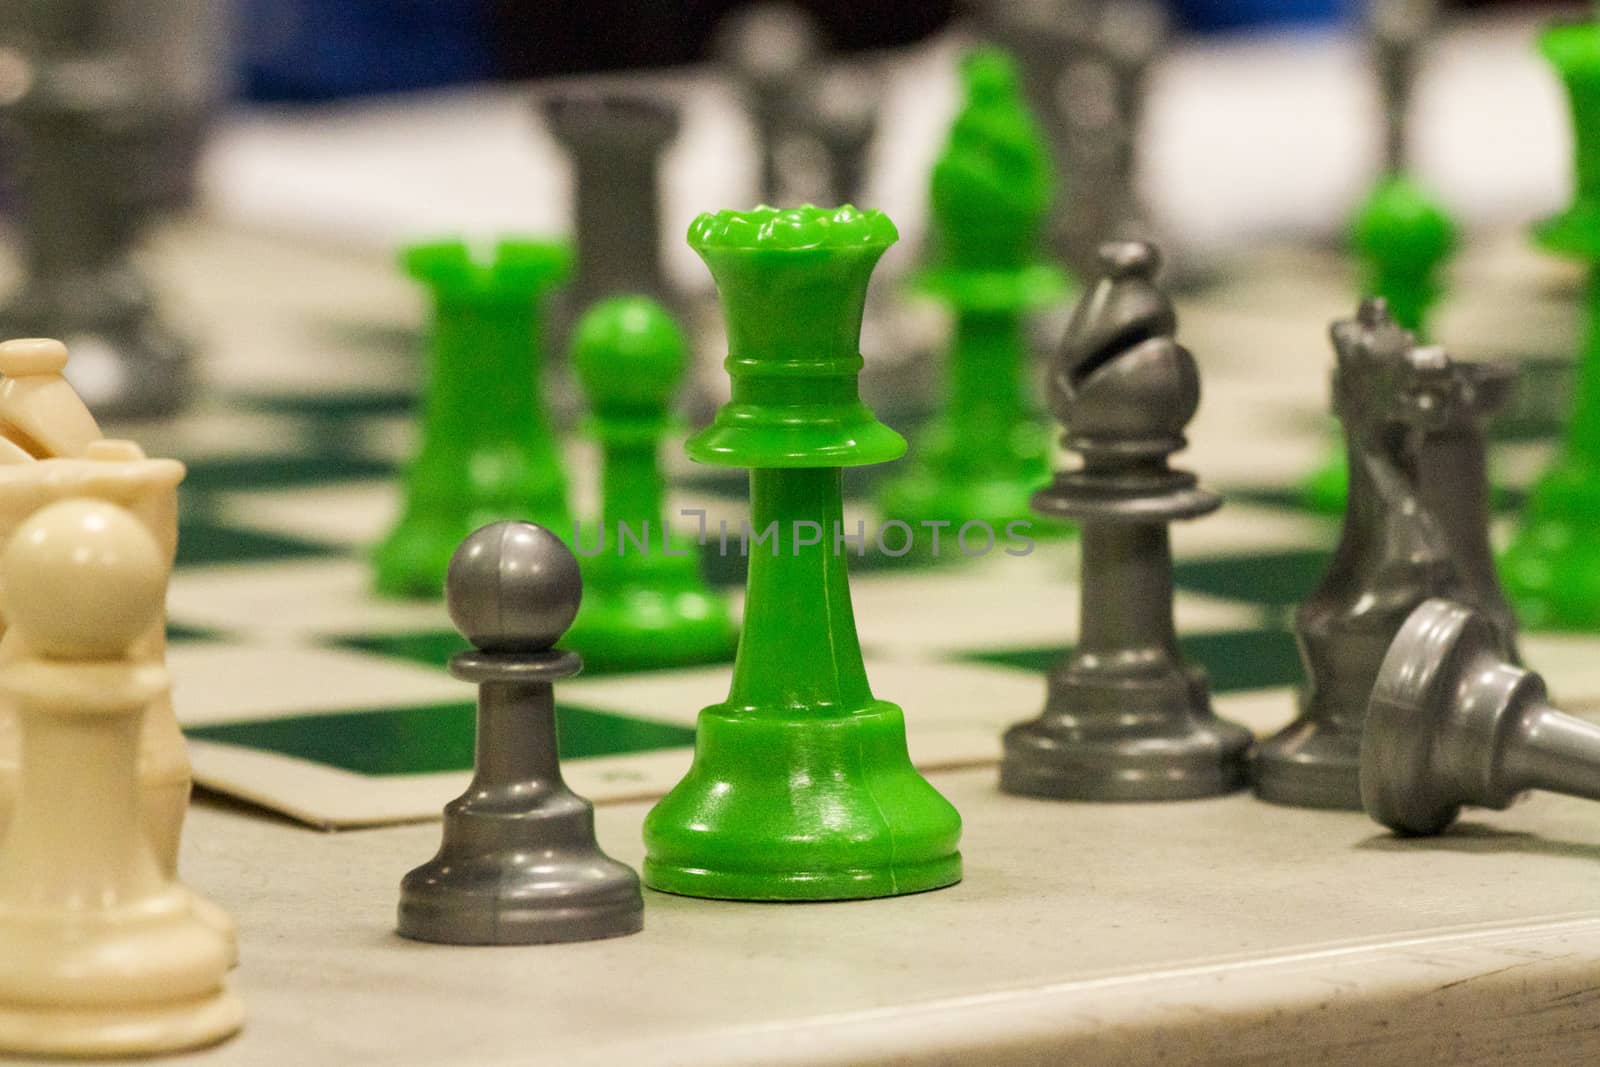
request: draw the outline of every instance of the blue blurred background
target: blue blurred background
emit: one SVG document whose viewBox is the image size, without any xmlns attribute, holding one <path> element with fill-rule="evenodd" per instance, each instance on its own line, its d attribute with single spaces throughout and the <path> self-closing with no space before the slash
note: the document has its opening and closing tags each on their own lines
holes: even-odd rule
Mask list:
<svg viewBox="0 0 1600 1067">
<path fill-rule="evenodd" d="M 246 96 L 260 100 L 316 100 L 472 81 L 525 78 L 567 73 L 676 65 L 704 59 L 715 25 L 739 0 L 352 0 L 240 0 L 240 84 Z M 812 11 L 838 49 L 845 51 L 910 43 L 936 32 L 957 14 L 957 0 L 810 0 L 801 4 Z M 1194 33 L 1259 30 L 1330 22 L 1351 15 L 1358 0 L 1172 0 L 1173 15 L 1181 28 Z M 1487 5 L 1457 0 L 1451 7 Z"/>
</svg>

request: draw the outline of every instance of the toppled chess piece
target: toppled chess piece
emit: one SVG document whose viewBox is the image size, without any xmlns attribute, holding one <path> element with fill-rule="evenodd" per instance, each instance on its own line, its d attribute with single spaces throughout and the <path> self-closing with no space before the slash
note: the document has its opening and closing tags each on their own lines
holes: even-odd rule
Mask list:
<svg viewBox="0 0 1600 1067">
<path fill-rule="evenodd" d="M 373 552 L 375 589 L 384 596 L 437 597 L 456 546 L 475 528 L 509 514 L 524 514 L 556 530 L 570 530 L 563 465 L 544 403 L 543 297 L 566 273 L 570 257 L 565 244 L 507 240 L 497 245 L 492 261 L 478 262 L 462 241 L 414 246 L 404 253 L 405 270 L 431 290 L 434 300 L 420 446 L 402 481 L 403 503 L 398 522 Z"/>
<path fill-rule="evenodd" d="M 1560 712 L 1549 704 L 1543 679 L 1503 658 L 1503 634 L 1493 621 L 1474 609 L 1442 598 L 1422 603 L 1408 618 L 1383 659 L 1367 712 L 1360 753 L 1361 803 L 1370 816 L 1400 835 L 1433 835 L 1451 825 L 1464 805 L 1503 809 L 1522 792 L 1538 789 L 1600 801 L 1600 726 Z"/>
<path fill-rule="evenodd" d="M 726 661 L 734 652 L 738 635 L 725 598 L 710 588 L 701 575 L 699 555 L 692 540 L 672 529 L 665 502 L 666 481 L 659 463 L 660 445 L 673 430 L 672 401 L 687 364 L 688 345 L 676 322 L 660 305 L 644 296 L 619 296 L 598 303 L 581 318 L 574 333 L 572 362 L 592 413 L 588 423 L 602 453 L 602 509 L 597 528 L 576 538 L 586 585 L 583 603 L 566 642 L 594 669 L 634 670 Z"/>
<path fill-rule="evenodd" d="M 67 499 L 38 510 L 13 532 L 0 559 L 0 584 L 9 639 L 23 650 L 0 666 L 0 692 L 17 706 L 24 742 L 20 791 L 0 848 L 0 1052 L 115 1057 L 181 1050 L 212 1044 L 239 1029 L 243 1011 L 223 984 L 234 954 L 231 936 L 167 868 L 142 830 L 139 772 L 141 724 L 146 710 L 167 696 L 171 684 L 165 667 L 140 655 L 134 647 L 161 618 L 170 559 L 140 519 L 125 509 L 102 500 Z"/>
<path fill-rule="evenodd" d="M 727 324 L 732 400 L 685 447 L 696 462 L 750 468 L 751 528 L 772 546 L 751 546 L 742 633 L 727 701 L 703 709 L 698 717 L 695 759 L 687 775 L 647 814 L 645 882 L 655 889 L 692 896 L 748 900 L 825 900 L 891 896 L 950 886 L 961 878 L 960 815 L 909 760 L 904 713 L 870 690 L 851 603 L 846 553 L 837 546 L 843 523 L 842 468 L 898 459 L 907 446 L 858 397 L 859 329 L 873 267 L 899 234 L 881 212 L 809 207 L 703 214 L 690 226 L 689 241 L 714 276 Z"/>
<path fill-rule="evenodd" d="M 451 658 L 453 676 L 479 685 L 475 771 L 467 791 L 445 808 L 442 846 L 435 858 L 404 876 L 398 912 L 398 933 L 417 940 L 457 944 L 523 944 L 580 941 L 627 935 L 642 929 L 642 897 L 637 874 L 598 850 L 592 804 L 568 790 L 560 773 L 552 683 L 582 669 L 578 654 L 553 648 L 578 612 L 583 589 L 576 558 L 552 532 L 531 523 L 504 521 L 480 528 L 464 540 L 450 563 L 445 593 L 452 621 L 475 648 Z"/>
<path fill-rule="evenodd" d="M 1221 497 L 1198 486 L 1195 475 L 1169 467 L 1168 456 L 1186 445 L 1182 431 L 1197 409 L 1201 389 L 1194 357 L 1174 340 L 1177 324 L 1172 304 L 1154 282 L 1160 260 L 1152 245 L 1129 242 L 1107 244 L 1101 251 L 1102 278 L 1078 304 L 1050 377 L 1051 407 L 1065 428 L 1063 444 L 1084 457 L 1082 467 L 1064 470 L 1032 499 L 1039 513 L 1079 521 L 1082 539 L 1080 636 L 1076 648 L 1051 671 L 1043 715 L 1006 731 L 1000 785 L 1007 792 L 1063 799 L 1098 800 L 1171 800 L 1220 794 L 1243 786 L 1250 732 L 1213 714 L 1204 673 L 1184 661 L 1177 646 L 1173 617 L 1173 570 L 1168 527 L 1172 521 L 1200 517 L 1220 507 Z"/>
<path fill-rule="evenodd" d="M 1483 421 L 1508 398 L 1510 379 L 1499 368 L 1454 362 L 1438 347 L 1421 347 L 1389 317 L 1382 300 L 1367 300 L 1354 319 L 1335 323 L 1332 333 L 1337 359 L 1334 381 L 1335 409 L 1345 427 L 1350 486 L 1345 522 L 1338 547 L 1320 584 L 1296 612 L 1295 625 L 1307 676 L 1298 719 L 1258 747 L 1254 767 L 1256 793 L 1273 802 L 1314 807 L 1357 809 L 1360 805 L 1358 770 L 1362 723 L 1384 652 L 1412 610 L 1429 597 L 1448 596 L 1483 610 L 1501 636 L 1501 654 L 1514 660 L 1515 622 L 1497 583 L 1488 536 L 1488 487 Z"/>
</svg>

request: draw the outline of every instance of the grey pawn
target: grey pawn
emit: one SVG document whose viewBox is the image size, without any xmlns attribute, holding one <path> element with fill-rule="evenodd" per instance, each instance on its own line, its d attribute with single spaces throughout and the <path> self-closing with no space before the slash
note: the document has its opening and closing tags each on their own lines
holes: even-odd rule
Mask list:
<svg viewBox="0 0 1600 1067">
<path fill-rule="evenodd" d="M 1175 341 L 1176 316 L 1169 299 L 1153 282 L 1160 263 L 1154 247 L 1140 242 L 1109 243 L 1101 251 L 1102 277 L 1078 304 L 1050 375 L 1051 408 L 1066 430 L 1062 443 L 1083 456 L 1082 467 L 1064 470 L 1031 501 L 1040 514 L 1077 520 L 1082 530 L 1081 630 L 1077 647 L 1049 673 L 1047 703 L 1040 718 L 1011 727 L 1005 734 L 1000 786 L 1005 792 L 1065 799 L 1118 801 L 1183 799 L 1227 793 L 1244 785 L 1250 732 L 1213 714 L 1204 672 L 1182 660 L 1173 620 L 1173 568 L 1168 527 L 1172 521 L 1200 517 L 1220 507 L 1221 497 L 1199 486 L 1194 474 L 1169 467 L 1168 455 L 1184 447 L 1183 429 L 1198 409 L 1200 382 L 1194 357 Z"/>
<path fill-rule="evenodd" d="M 479 685 L 475 770 L 466 792 L 445 808 L 443 842 L 436 858 L 408 873 L 402 882 L 397 932 L 415 940 L 457 944 L 523 944 L 580 941 L 632 934 L 643 928 L 640 880 L 632 869 L 606 856 L 596 845 L 592 804 L 568 790 L 560 774 L 552 683 L 582 669 L 578 654 L 553 648 L 575 618 L 583 591 L 577 562 L 570 550 L 550 531 L 533 523 L 505 521 L 479 528 L 461 543 L 449 566 L 445 593 L 452 622 L 475 647 L 451 658 L 451 674 Z"/>
<path fill-rule="evenodd" d="M 1401 835 L 1426 835 L 1441 832 L 1455 820 L 1463 806 L 1503 809 L 1525 791 L 1537 789 L 1600 801 L 1600 726 L 1561 712 L 1549 704 L 1542 678 L 1504 659 L 1502 633 L 1489 618 L 1469 606 L 1435 598 L 1413 610 L 1386 653 L 1372 694 L 1360 748 L 1360 793 L 1363 807 L 1372 818 Z"/>
<path fill-rule="evenodd" d="M 1346 513 L 1339 543 L 1319 585 L 1298 608 L 1294 623 L 1307 678 L 1296 720 L 1260 745 L 1254 760 L 1255 790 L 1264 800 L 1306 807 L 1360 809 L 1359 762 L 1365 713 L 1385 652 L 1413 609 L 1432 597 L 1450 597 L 1482 611 L 1500 636 L 1499 653 L 1515 660 L 1515 622 L 1495 574 L 1489 538 L 1485 419 L 1508 399 L 1511 377 L 1502 367 L 1455 362 L 1440 348 L 1421 346 L 1388 315 L 1382 300 L 1366 300 L 1354 318 L 1334 324 L 1332 336 L 1337 358 L 1333 379 L 1334 408 L 1344 429 L 1350 474 Z"/>
</svg>

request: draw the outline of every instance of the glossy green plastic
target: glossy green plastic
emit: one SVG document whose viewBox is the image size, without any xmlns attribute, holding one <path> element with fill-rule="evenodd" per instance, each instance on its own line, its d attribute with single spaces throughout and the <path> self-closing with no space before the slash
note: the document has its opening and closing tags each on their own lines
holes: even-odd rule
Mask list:
<svg viewBox="0 0 1600 1067">
<path fill-rule="evenodd" d="M 1029 504 L 1032 493 L 1049 481 L 1048 428 L 1024 400 L 1025 318 L 1029 310 L 1060 301 L 1068 290 L 1065 273 L 1037 258 L 1041 229 L 1051 202 L 1053 177 L 1044 142 L 1022 97 L 1014 65 L 1003 51 L 986 47 L 971 51 L 961 66 L 966 99 L 931 178 L 932 223 L 940 256 L 939 265 L 915 279 L 916 287 L 949 307 L 954 323 L 946 360 L 943 409 L 916 440 L 905 472 L 885 483 L 877 502 L 883 518 L 915 524 L 940 519 L 957 527 L 969 521 L 984 521 L 997 531 L 1018 520 L 1045 531 Z M 1049 522 L 1052 533 L 1070 528 Z"/>
<path fill-rule="evenodd" d="M 403 511 L 397 524 L 373 552 L 375 587 L 380 594 L 432 598 L 441 594 L 449 560 L 459 543 L 477 527 L 506 518 L 528 519 L 556 530 L 569 530 L 565 480 L 556 443 L 543 409 L 540 383 L 542 300 L 569 270 L 570 253 L 563 244 L 505 240 L 488 263 L 475 261 L 464 242 L 448 242 L 411 247 L 402 256 L 405 270 L 431 290 L 433 303 L 420 449 L 403 477 Z"/>
<path fill-rule="evenodd" d="M 693 767 L 645 818 L 645 883 L 658 890 L 694 896 L 746 900 L 831 900 L 903 894 L 947 886 L 961 879 L 960 815 L 911 765 L 901 709 L 873 696 L 867 680 L 851 605 L 845 554 L 831 538 L 842 519 L 842 465 L 893 458 L 905 447 L 855 397 L 859 328 L 869 273 L 895 232 L 881 213 L 808 208 L 701 216 L 689 238 L 713 272 L 727 315 L 735 401 L 688 448 L 697 460 L 752 467 L 748 581 L 743 626 L 728 699 L 700 712 Z"/>
<path fill-rule="evenodd" d="M 1585 325 L 1570 416 L 1559 452 L 1551 468 L 1536 483 L 1524 507 L 1521 525 L 1501 560 L 1501 578 L 1523 627 L 1600 631 L 1600 21 L 1553 26 L 1540 37 L 1540 50 L 1556 67 L 1568 89 L 1575 134 L 1576 195 L 1574 204 L 1564 213 L 1537 226 L 1534 236 L 1544 248 L 1588 263 L 1590 273 L 1585 296 Z"/>
<path fill-rule="evenodd" d="M 658 303 L 644 296 L 618 296 L 597 303 L 577 322 L 572 343 L 572 364 L 591 411 L 588 430 L 600 446 L 602 461 L 602 513 L 598 522 L 573 528 L 584 579 L 582 606 L 562 645 L 579 652 L 591 670 L 632 670 L 722 661 L 732 656 L 738 637 L 726 601 L 707 586 L 701 574 L 694 542 L 671 529 L 664 505 L 664 477 L 659 464 L 660 442 L 673 431 L 672 400 L 682 380 L 687 360 L 687 344 L 676 322 Z"/>
<path fill-rule="evenodd" d="M 1457 228 L 1443 207 L 1413 179 L 1400 173 L 1385 176 L 1357 211 L 1350 226 L 1349 243 L 1360 264 L 1362 294 L 1383 296 L 1395 321 L 1421 339 L 1427 340 L 1429 318 L 1442 292 L 1439 273 L 1457 245 Z M 1348 491 L 1348 474 L 1344 449 L 1339 446 L 1326 464 L 1303 483 L 1303 498 L 1311 508 L 1330 514 L 1343 512 Z"/>
</svg>

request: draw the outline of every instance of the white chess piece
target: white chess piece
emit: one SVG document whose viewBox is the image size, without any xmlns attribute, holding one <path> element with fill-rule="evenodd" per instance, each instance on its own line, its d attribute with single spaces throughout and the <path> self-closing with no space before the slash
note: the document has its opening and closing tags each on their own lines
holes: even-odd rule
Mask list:
<svg viewBox="0 0 1600 1067">
<path fill-rule="evenodd" d="M 0 845 L 0 1051 L 62 1055 L 127 1055 L 193 1048 L 217 1042 L 239 1029 L 243 1011 L 223 983 L 231 961 L 232 940 L 202 915 L 195 896 L 165 870 L 140 819 L 140 731 L 146 709 L 166 696 L 170 683 L 164 665 L 135 651 L 162 612 L 169 556 L 133 512 L 100 499 L 66 499 L 47 505 L 20 524 L 0 555 L 0 597 L 19 656 L 0 666 L 0 690 L 16 704 L 22 728 L 22 765 L 16 805 Z"/>
<path fill-rule="evenodd" d="M 0 541 L 29 515 L 54 500 L 87 495 L 113 501 L 137 514 L 171 561 L 177 538 L 176 487 L 185 473 L 181 464 L 171 459 L 148 459 L 133 442 L 104 440 L 91 413 L 62 375 L 69 354 L 59 340 L 23 339 L 0 343 Z M 140 768 L 141 816 L 159 861 L 169 875 L 176 875 L 178 842 L 191 791 L 191 772 L 187 751 L 168 696 L 161 696 L 145 717 Z M 14 712 L 0 699 L 0 832 L 4 829 L 14 799 L 19 755 Z M 135 644 L 134 655 L 159 663 L 165 658 L 165 615 Z M 16 657 L 15 642 L 4 637 L 4 620 L 0 618 L 0 665 Z M 218 909 L 211 917 L 232 937 L 228 918 Z"/>
</svg>

